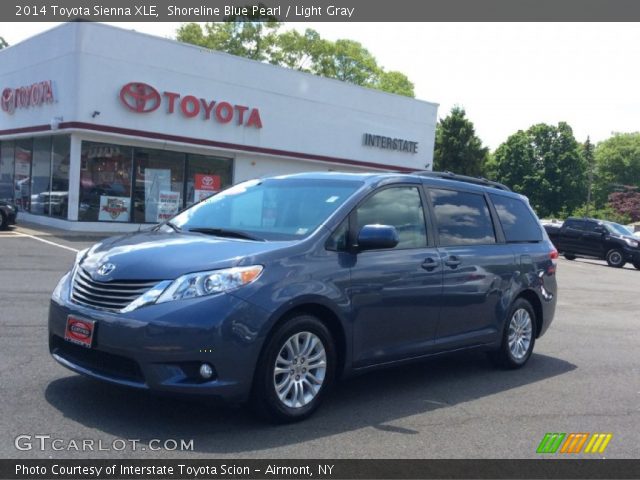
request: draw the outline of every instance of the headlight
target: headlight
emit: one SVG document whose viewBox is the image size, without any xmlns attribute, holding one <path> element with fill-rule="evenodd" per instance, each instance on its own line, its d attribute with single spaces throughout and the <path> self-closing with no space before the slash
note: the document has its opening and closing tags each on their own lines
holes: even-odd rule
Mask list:
<svg viewBox="0 0 640 480">
<path fill-rule="evenodd" d="M 624 240 L 630 247 L 637 248 L 639 244 L 639 242 L 631 239 L 625 238 L 624 239 Z"/>
<path fill-rule="evenodd" d="M 62 294 L 63 289 L 65 285 L 69 278 L 71 272 L 67 272 L 59 281 L 52 294 L 52 299 L 58 303 L 60 304 L 63 303 Z"/>
<path fill-rule="evenodd" d="M 180 277 L 173 282 L 159 297 L 156 303 L 162 303 L 170 301 L 199 297 L 229 291 L 250 283 L 254 281 L 259 277 L 263 270 L 262 265 L 255 265 L 244 267 L 236 267 L 225 269 L 188 274 Z"/>
</svg>

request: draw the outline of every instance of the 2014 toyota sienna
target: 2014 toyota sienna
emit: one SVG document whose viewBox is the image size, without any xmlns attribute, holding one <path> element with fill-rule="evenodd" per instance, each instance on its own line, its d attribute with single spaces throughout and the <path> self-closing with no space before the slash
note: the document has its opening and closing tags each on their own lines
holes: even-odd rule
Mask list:
<svg viewBox="0 0 640 480">
<path fill-rule="evenodd" d="M 426 173 L 412 174 L 366 174 L 310 173 L 247 181 L 220 192 L 147 231 L 107 239 L 78 254 L 74 267 L 62 278 L 53 292 L 49 317 L 50 352 L 57 361 L 73 371 L 116 384 L 159 391 L 198 394 L 242 402 L 250 400 L 257 410 L 280 422 L 307 418 L 320 404 L 336 378 L 449 351 L 474 348 L 486 349 L 497 363 L 510 368 L 522 367 L 531 356 L 535 341 L 549 328 L 556 306 L 556 251 L 525 198 L 499 184 L 457 175 Z"/>
</svg>

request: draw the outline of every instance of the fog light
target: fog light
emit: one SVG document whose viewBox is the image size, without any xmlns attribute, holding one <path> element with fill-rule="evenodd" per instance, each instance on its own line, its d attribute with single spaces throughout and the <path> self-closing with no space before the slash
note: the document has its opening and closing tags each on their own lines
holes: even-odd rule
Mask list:
<svg viewBox="0 0 640 480">
<path fill-rule="evenodd" d="M 200 366 L 199 372 L 202 378 L 205 379 L 210 379 L 213 375 L 213 369 L 210 364 L 204 363 Z"/>
</svg>

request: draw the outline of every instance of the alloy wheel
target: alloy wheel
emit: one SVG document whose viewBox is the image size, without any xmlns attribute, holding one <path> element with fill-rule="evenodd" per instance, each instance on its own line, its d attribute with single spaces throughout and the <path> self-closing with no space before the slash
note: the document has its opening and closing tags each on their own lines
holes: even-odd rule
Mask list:
<svg viewBox="0 0 640 480">
<path fill-rule="evenodd" d="M 291 336 L 280 349 L 275 361 L 273 380 L 275 391 L 280 401 L 289 408 L 300 408 L 309 404 L 319 393 L 323 385 L 327 369 L 327 356 L 324 345 L 318 336 L 308 331 L 302 331 Z"/>
<path fill-rule="evenodd" d="M 509 350 L 515 360 L 520 361 L 526 356 L 530 346 L 532 338 L 532 321 L 531 316 L 527 310 L 523 308 L 520 308 L 513 313 L 509 326 L 508 339 Z"/>
</svg>

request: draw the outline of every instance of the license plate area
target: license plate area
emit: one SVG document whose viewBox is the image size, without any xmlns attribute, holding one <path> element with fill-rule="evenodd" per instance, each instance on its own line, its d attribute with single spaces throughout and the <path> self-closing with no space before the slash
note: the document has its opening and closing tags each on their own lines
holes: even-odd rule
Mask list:
<svg viewBox="0 0 640 480">
<path fill-rule="evenodd" d="M 89 320 L 80 318 L 70 315 L 67 319 L 64 336 L 65 340 L 84 347 L 87 348 L 92 348 L 95 335 L 96 323 L 94 320 Z"/>
</svg>

